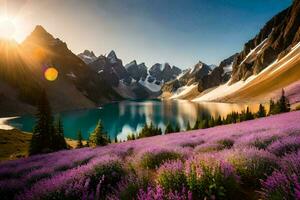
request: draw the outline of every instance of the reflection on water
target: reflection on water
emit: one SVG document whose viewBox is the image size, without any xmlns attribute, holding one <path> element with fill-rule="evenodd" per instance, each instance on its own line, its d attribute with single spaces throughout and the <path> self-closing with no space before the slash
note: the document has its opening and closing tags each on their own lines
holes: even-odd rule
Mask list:
<svg viewBox="0 0 300 200">
<path fill-rule="evenodd" d="M 149 125 L 152 121 L 154 125 L 158 126 L 164 130 L 166 123 L 179 124 L 183 131 L 189 121 L 192 126 L 200 115 L 225 116 L 232 111 L 236 111 L 240 112 L 246 109 L 248 105 L 238 104 L 214 103 L 195 103 L 183 100 L 173 101 L 146 100 L 144 101 L 123 101 L 121 102 L 108 104 L 98 109 L 93 109 L 67 112 L 59 113 L 64 123 L 65 135 L 67 137 L 76 139 L 76 134 L 78 130 L 82 130 L 84 138 L 88 138 L 89 133 L 94 129 L 98 120 L 101 119 L 104 124 L 105 129 L 109 134 L 111 138 L 126 139 L 129 133 L 136 133 L 140 131 L 145 123 L 146 121 Z M 34 118 L 31 116 L 23 116 L 23 117 L 15 119 L 9 121 L 10 124 L 24 131 L 31 131 L 34 123 Z M 251 111 L 255 112 L 259 109 L 257 104 L 249 105 Z"/>
</svg>

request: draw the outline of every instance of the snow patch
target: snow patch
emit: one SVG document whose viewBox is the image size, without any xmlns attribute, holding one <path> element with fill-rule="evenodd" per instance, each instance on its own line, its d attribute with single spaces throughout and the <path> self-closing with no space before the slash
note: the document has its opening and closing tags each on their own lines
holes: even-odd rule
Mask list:
<svg viewBox="0 0 300 200">
<path fill-rule="evenodd" d="M 163 83 L 162 83 L 158 85 L 154 82 L 156 82 L 155 79 L 152 83 L 148 82 L 148 75 L 147 78 L 144 80 L 139 80 L 139 83 L 153 92 L 159 92 L 161 89 Z"/>
<path fill-rule="evenodd" d="M 249 57 L 255 54 L 253 53 L 257 54 L 262 50 L 265 44 L 269 37 L 267 37 L 267 38 L 262 41 L 262 42 L 249 52 L 247 56 L 245 58 L 240 64 L 241 65 L 249 59 L 247 58 L 251 58 Z"/>
<path fill-rule="evenodd" d="M 198 84 L 193 84 L 189 86 L 183 86 L 177 89 L 175 93 L 172 95 L 170 99 L 178 99 L 182 96 L 186 95 L 187 94 L 197 87 L 198 87 Z"/>
<path fill-rule="evenodd" d="M 73 78 L 77 78 L 77 76 L 72 72 L 71 72 L 67 74 L 66 75 Z"/>
<path fill-rule="evenodd" d="M 223 68 L 224 71 L 222 75 L 223 76 L 228 73 L 232 72 L 233 68 L 233 61 L 232 63 L 224 67 Z"/>
</svg>

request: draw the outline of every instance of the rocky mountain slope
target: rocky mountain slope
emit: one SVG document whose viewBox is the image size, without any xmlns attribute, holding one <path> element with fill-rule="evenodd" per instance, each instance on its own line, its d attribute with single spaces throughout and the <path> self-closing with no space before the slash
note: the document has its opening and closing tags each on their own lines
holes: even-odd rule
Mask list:
<svg viewBox="0 0 300 200">
<path fill-rule="evenodd" d="M 176 98 L 181 98 L 190 99 L 196 101 L 214 101 L 237 102 L 265 102 L 272 98 L 276 98 L 280 92 L 282 88 L 287 88 L 292 84 L 300 80 L 300 1 L 293 1 L 292 6 L 279 13 L 266 23 L 266 24 L 255 37 L 245 44 L 244 49 L 238 54 L 221 63 L 219 67 L 203 78 L 199 82 L 197 90 L 195 88 L 181 91 L 185 95 L 177 95 Z M 232 73 L 231 77 L 225 73 L 232 69 Z M 220 77 L 221 72 L 225 72 L 224 77 Z M 222 65 L 223 71 L 219 69 Z M 232 65 L 228 63 L 233 61 Z"/>
<path fill-rule="evenodd" d="M 197 89 L 198 84 L 201 82 L 204 77 L 209 75 L 212 71 L 212 70 L 209 65 L 206 64 L 200 61 L 191 69 L 186 70 L 183 74 L 176 79 L 172 81 L 170 81 L 165 84 L 164 85 L 162 89 L 163 93 L 162 97 L 169 97 L 175 94 L 177 99 L 177 97 L 182 96 L 181 98 L 186 98 L 186 96 L 184 97 L 181 95 L 177 96 L 182 92 L 187 93 L 191 92 L 190 91 L 186 91 L 191 89 L 193 90 Z"/>
<path fill-rule="evenodd" d="M 269 21 L 266 24 L 261 30 L 258 35 L 245 44 L 243 51 L 239 53 L 233 65 L 233 71 L 231 83 L 234 83 L 240 80 L 245 80 L 252 75 L 256 75 L 276 60 L 278 60 L 284 56 L 293 47 L 300 41 L 300 0 L 295 0 L 292 6 L 281 12 L 275 16 Z"/>
<path fill-rule="evenodd" d="M 221 61 L 220 65 L 215 67 L 210 73 L 206 75 L 201 79 L 200 80 L 198 86 L 198 91 L 201 92 L 205 91 L 207 89 L 215 87 L 227 82 L 231 77 L 232 69 L 233 62 L 236 57 L 239 54 L 234 54 L 228 58 L 222 61 Z"/>
</svg>

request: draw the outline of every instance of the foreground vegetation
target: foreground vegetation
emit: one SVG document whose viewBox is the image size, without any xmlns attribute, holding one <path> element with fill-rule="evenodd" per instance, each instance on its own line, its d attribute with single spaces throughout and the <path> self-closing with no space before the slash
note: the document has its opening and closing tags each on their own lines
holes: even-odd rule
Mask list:
<svg viewBox="0 0 300 200">
<path fill-rule="evenodd" d="M 27 158 L 7 162 L 0 165 L 0 195 L 2 199 L 142 199 L 250 199 L 299 199 L 300 163 L 300 112 L 296 111 L 231 125 L 220 126 L 212 128 L 181 133 L 157 136 L 123 143 L 111 144 L 102 147 L 60 151 L 55 153 L 38 155 Z"/>
</svg>

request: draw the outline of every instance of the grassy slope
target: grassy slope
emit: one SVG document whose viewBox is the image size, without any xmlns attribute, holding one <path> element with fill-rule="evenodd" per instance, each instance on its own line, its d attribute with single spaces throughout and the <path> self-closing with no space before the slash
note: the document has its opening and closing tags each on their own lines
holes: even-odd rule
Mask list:
<svg viewBox="0 0 300 200">
<path fill-rule="evenodd" d="M 18 159 L 19 158 L 28 156 L 28 151 L 29 145 L 31 138 L 32 135 L 29 133 L 25 133 L 20 131 L 16 129 L 10 130 L 1 130 L 0 128 L 0 161 L 11 160 Z M 71 148 L 75 148 L 76 146 L 77 141 L 70 139 L 66 138 L 67 143 Z M 86 141 L 83 141 L 84 146 L 86 143 Z"/>
<path fill-rule="evenodd" d="M 0 155 L 0 161 L 7 160 L 15 159 L 29 155 L 26 153 L 28 152 L 29 142 L 31 138 L 31 134 L 27 134 L 20 131 L 16 129 L 12 130 L 0 130 L 0 150 L 1 148 Z"/>
</svg>

